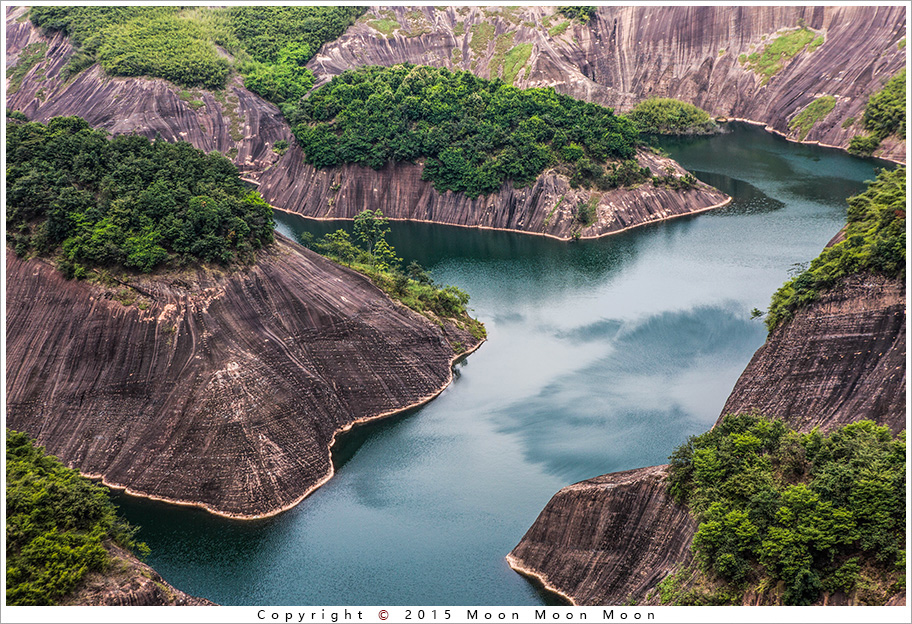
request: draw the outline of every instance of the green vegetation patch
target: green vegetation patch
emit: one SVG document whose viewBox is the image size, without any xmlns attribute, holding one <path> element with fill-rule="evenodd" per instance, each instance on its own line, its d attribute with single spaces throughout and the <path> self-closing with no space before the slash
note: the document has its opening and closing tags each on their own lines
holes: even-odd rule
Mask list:
<svg viewBox="0 0 912 624">
<path fill-rule="evenodd" d="M 671 98 L 651 98 L 639 103 L 628 115 L 630 119 L 637 123 L 642 133 L 670 135 L 709 133 L 715 131 L 718 127 L 707 112 L 691 104 Z"/>
<path fill-rule="evenodd" d="M 30 70 L 37 64 L 45 60 L 48 47 L 47 42 L 35 42 L 25 46 L 20 53 L 16 64 L 8 72 L 7 77 L 9 81 L 8 93 L 11 94 L 17 92 L 21 85 L 22 81 Z"/>
<path fill-rule="evenodd" d="M 533 47 L 533 43 L 520 44 L 512 48 L 506 53 L 503 63 L 503 72 L 502 77 L 504 82 L 509 85 L 513 85 L 519 72 L 527 63 L 531 55 Z"/>
<path fill-rule="evenodd" d="M 507 179 L 519 187 L 530 183 L 549 166 L 562 166 L 571 177 L 586 168 L 581 180 L 592 179 L 592 172 L 605 173 L 607 159 L 633 159 L 639 131 L 634 123 L 604 107 L 576 100 L 548 88 L 519 90 L 498 80 L 484 80 L 467 72 L 422 66 L 399 65 L 392 67 L 365 67 L 345 72 L 304 100 L 290 124 L 310 163 L 318 168 L 353 163 L 378 169 L 391 160 L 410 161 L 425 159 L 423 179 L 431 180 L 439 191 L 452 190 L 474 197 L 496 192 Z"/>
<path fill-rule="evenodd" d="M 782 422 L 753 414 L 727 415 L 721 423 L 703 435 L 692 437 L 670 456 L 668 490 L 677 501 L 687 505 L 700 523 L 691 545 L 700 570 L 710 578 L 721 583 L 737 603 L 746 591 L 763 595 L 764 589 L 782 583 L 782 603 L 803 606 L 818 601 L 822 592 L 853 592 L 864 580 L 888 589 L 872 600 L 881 601 L 904 584 L 905 552 L 905 431 L 893 437 L 888 428 L 866 421 L 849 424 L 825 435 L 816 430 L 804 435 L 788 429 Z M 666 593 L 681 588 L 674 580 L 664 587 Z"/>
<path fill-rule="evenodd" d="M 816 123 L 820 121 L 830 114 L 835 107 L 836 103 L 835 97 L 831 96 L 822 96 L 814 100 L 789 122 L 789 128 L 793 130 L 797 130 L 799 134 L 799 140 L 803 140 Z"/>
<path fill-rule="evenodd" d="M 72 591 L 87 573 L 94 571 L 104 572 L 111 559 L 103 544 L 110 540 L 144 555 L 148 553 L 147 547 L 134 541 L 135 529 L 118 516 L 106 488 L 80 476 L 78 472 L 67 468 L 55 457 L 45 454 L 43 447 L 36 447 L 26 434 L 6 429 L 6 505 L 7 513 L 6 536 L 6 584 L 8 605 L 54 605 Z"/>
<path fill-rule="evenodd" d="M 815 33 L 809 29 L 804 27 L 779 36 L 770 43 L 764 46 L 762 51 L 740 56 L 739 61 L 752 71 L 761 75 L 761 84 L 765 85 L 773 75 L 782 69 L 787 61 L 794 57 L 815 40 Z"/>
<path fill-rule="evenodd" d="M 470 33 L 471 35 L 469 46 L 473 57 L 472 64 L 473 71 L 477 65 L 478 59 L 486 54 L 489 46 L 494 37 L 495 29 L 493 24 L 486 22 L 472 26 Z"/>
<path fill-rule="evenodd" d="M 792 317 L 796 310 L 816 299 L 821 291 L 834 285 L 844 276 L 865 271 L 870 271 L 901 279 L 905 277 L 906 243 L 905 230 L 906 168 L 902 166 L 890 171 L 881 171 L 874 182 L 870 183 L 866 191 L 847 200 L 849 207 L 844 240 L 826 249 L 812 261 L 808 269 L 787 282 L 773 295 L 766 320 L 770 332 L 782 322 Z"/>
<path fill-rule="evenodd" d="M 587 23 L 595 15 L 597 7 L 593 6 L 562 6 L 557 9 L 558 13 L 570 19 L 575 19 L 582 23 Z"/>
<path fill-rule="evenodd" d="M 569 27 L 571 22 L 569 21 L 563 21 L 552 27 L 548 31 L 549 36 L 553 37 L 557 37 L 564 33 Z"/>
<path fill-rule="evenodd" d="M 254 261 L 254 251 L 273 241 L 272 209 L 257 193 L 248 191 L 240 180 L 236 167 L 219 153 L 205 154 L 184 142 L 174 144 L 134 135 L 110 137 L 78 117 L 57 117 L 45 124 L 7 122 L 7 241 L 21 257 L 34 252 L 56 258 L 58 267 L 68 277 L 85 278 L 90 267 L 125 267 L 147 272 L 167 264 L 183 264 L 193 261 L 228 263 Z"/>
<path fill-rule="evenodd" d="M 870 97 L 865 108 L 863 120 L 865 128 L 871 133 L 866 136 L 857 135 L 850 141 L 849 152 L 860 155 L 871 155 L 879 146 L 881 141 L 890 135 L 894 135 L 901 140 L 905 140 L 906 126 L 906 70 L 902 69 L 885 84 L 883 88 Z"/>
<path fill-rule="evenodd" d="M 346 230 L 340 229 L 317 240 L 309 233 L 302 234 L 300 238 L 301 243 L 339 263 L 344 264 L 367 276 L 382 290 L 408 307 L 433 319 L 445 318 L 451 320 L 479 340 L 486 338 L 486 330 L 482 323 L 470 317 L 467 310 L 469 295 L 455 286 L 442 286 L 434 282 L 423 268 L 414 261 L 406 268 L 402 268 L 402 259 L 397 257 L 395 249 L 386 242 L 386 236 L 389 232 L 388 221 L 380 210 L 372 211 L 368 208 L 354 218 L 353 235 Z M 461 343 L 454 343 L 454 349 L 458 352 L 465 351 Z"/>
<path fill-rule="evenodd" d="M 134 6 L 130 7 L 33 7 L 29 14 L 34 25 L 47 29 L 63 31 L 71 37 L 76 49 L 64 74 L 72 75 L 98 61 L 109 75 L 160 77 L 187 87 L 223 88 L 232 69 L 244 74 L 246 87 L 276 103 L 297 100 L 312 87 L 315 78 L 304 66 L 325 42 L 335 39 L 365 11 L 366 7 L 263 7 L 195 8 Z M 217 45 L 235 57 L 233 61 L 220 54 Z"/>
</svg>

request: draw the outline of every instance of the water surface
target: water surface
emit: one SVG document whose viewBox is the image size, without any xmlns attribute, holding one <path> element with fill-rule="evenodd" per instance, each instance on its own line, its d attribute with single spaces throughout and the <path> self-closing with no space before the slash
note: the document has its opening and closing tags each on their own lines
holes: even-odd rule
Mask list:
<svg viewBox="0 0 912 624">
<path fill-rule="evenodd" d="M 143 526 L 140 537 L 153 548 L 148 562 L 176 587 L 222 604 L 337 604 L 540 605 L 551 599 L 508 568 L 504 559 L 555 492 L 563 486 L 604 473 L 663 463 L 677 445 L 712 426 L 742 369 L 766 337 L 762 321 L 749 319 L 751 308 L 766 308 L 772 293 L 794 269 L 814 257 L 845 222 L 845 198 L 863 189 L 863 181 L 874 177 L 874 162 L 823 148 L 791 144 L 753 127 L 740 126 L 721 136 L 665 142 L 664 148 L 696 175 L 735 197 L 724 209 L 640 228 L 596 241 L 562 242 L 542 237 L 423 224 L 393 223 L 390 241 L 404 259 L 428 266 L 437 282 L 456 284 L 471 294 L 474 313 L 487 325 L 489 341 L 458 366 L 455 381 L 438 399 L 406 415 L 358 429 L 341 440 L 335 454 L 338 475 L 299 506 L 274 518 L 252 522 L 229 521 L 201 511 L 119 496 L 128 519 Z M 305 229 L 320 234 L 338 226 L 278 214 L 278 230 L 291 236 Z"/>
</svg>

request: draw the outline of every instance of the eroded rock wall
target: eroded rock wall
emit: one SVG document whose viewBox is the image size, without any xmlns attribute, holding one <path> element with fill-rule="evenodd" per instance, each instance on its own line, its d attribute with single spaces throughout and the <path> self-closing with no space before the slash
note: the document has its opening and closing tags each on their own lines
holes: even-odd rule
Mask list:
<svg viewBox="0 0 912 624">
<path fill-rule="evenodd" d="M 479 341 L 450 324 L 442 328 L 389 299 L 364 277 L 280 238 L 274 247 L 262 253 L 257 264 L 229 275 L 198 270 L 174 277 L 131 277 L 129 286 L 66 281 L 52 265 L 39 260 L 23 261 L 7 250 L 7 426 L 26 432 L 70 467 L 144 496 L 199 505 L 226 516 L 251 517 L 272 514 L 291 506 L 332 475 L 329 448 L 335 434 L 358 421 L 390 414 L 432 398 L 450 382 L 454 350 L 447 338 L 471 350 Z"/>
<path fill-rule="evenodd" d="M 555 28 L 554 7 L 450 7 L 443 11 L 430 7 L 375 7 L 337 41 L 327 44 L 309 64 L 323 82 L 351 67 L 368 64 L 389 65 L 406 62 L 468 70 L 488 78 L 503 76 L 503 54 L 496 50 L 531 43 L 532 50 L 513 82 L 520 87 L 552 86 L 563 93 L 625 111 L 649 96 L 673 97 L 696 104 L 714 115 L 758 121 L 794 140 L 802 138 L 798 130 L 789 128 L 789 122 L 816 98 L 827 94 L 836 97 L 836 108 L 810 130 L 803 140 L 846 148 L 852 136 L 862 133 L 862 112 L 868 97 L 905 65 L 906 48 L 899 45 L 905 36 L 906 8 L 902 6 L 601 6 L 588 24 L 573 23 L 561 31 Z M 800 52 L 767 82 L 738 59 L 760 51 L 779 34 L 804 24 L 825 40 L 814 52 Z M 905 142 L 888 141 L 877 154 L 905 162 Z M 391 15 L 403 27 L 383 36 L 370 22 Z M 477 30 L 483 23 L 494 26 L 490 35 Z"/>
<path fill-rule="evenodd" d="M 276 166 L 262 176 L 259 191 L 277 208 L 319 219 L 352 219 L 366 207 L 382 210 L 388 218 L 543 234 L 567 240 L 573 237 L 594 238 L 644 224 L 696 213 L 726 204 L 730 199 L 727 195 L 702 183 L 686 192 L 648 184 L 603 192 L 571 188 L 566 177 L 549 171 L 543 174 L 530 186 L 521 189 L 505 182 L 497 193 L 472 199 L 461 193 L 436 191 L 432 183 L 421 179 L 422 166 L 414 163 L 390 163 L 378 171 L 351 164 L 319 170 L 306 163 L 299 148 L 295 145 Z M 672 170 L 678 177 L 688 173 L 673 161 L 642 150 L 636 156 L 641 164 L 661 176 Z M 590 201 L 596 202 L 596 220 L 588 226 L 575 219 L 577 207 Z"/>
<path fill-rule="evenodd" d="M 686 508 L 675 503 L 668 494 L 664 482 L 667 466 L 657 466 L 604 475 L 563 488 L 553 497 L 517 546 L 506 558 L 516 571 L 538 578 L 546 587 L 579 605 L 624 604 L 631 598 L 639 600 L 678 565 L 691 562 L 690 544 L 697 525 Z"/>
<path fill-rule="evenodd" d="M 755 354 L 736 384 L 723 409 L 723 414 L 756 410 L 769 416 L 782 419 L 794 428 L 805 432 L 817 427 L 824 431 L 866 418 L 890 427 L 894 434 L 906 428 L 906 320 L 905 287 L 901 281 L 873 275 L 857 275 L 845 280 L 771 333 L 766 342 Z"/>
</svg>

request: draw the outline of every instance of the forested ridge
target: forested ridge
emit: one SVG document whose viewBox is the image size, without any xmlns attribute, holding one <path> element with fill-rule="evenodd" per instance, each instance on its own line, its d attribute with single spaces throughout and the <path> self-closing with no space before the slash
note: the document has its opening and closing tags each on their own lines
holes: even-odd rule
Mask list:
<svg viewBox="0 0 912 624">
<path fill-rule="evenodd" d="M 46 454 L 43 447 L 36 447 L 26 434 L 6 429 L 6 507 L 7 513 L 6 536 L 6 573 L 7 605 L 54 605 L 70 593 L 89 572 L 106 570 L 111 558 L 105 547 L 106 542 L 112 541 L 128 549 L 134 549 L 141 555 L 148 552 L 146 545 L 134 541 L 135 529 L 119 517 L 106 487 L 95 484 L 62 464 L 56 457 Z"/>
<path fill-rule="evenodd" d="M 680 604 L 740 604 L 746 592 L 792 605 L 817 603 L 822 593 L 843 592 L 862 604 L 883 604 L 888 597 L 905 589 L 905 430 L 894 437 L 888 429 L 867 421 L 856 422 L 823 434 L 816 430 L 803 434 L 789 429 L 781 422 L 753 414 L 726 415 L 711 431 L 691 438 L 670 456 L 668 487 L 674 499 L 687 505 L 700 523 L 692 544 L 697 569 L 683 569 L 658 585 L 662 602 Z"/>
<path fill-rule="evenodd" d="M 108 136 L 104 131 L 91 129 L 85 120 L 75 117 L 58 117 L 45 124 L 10 120 L 7 124 L 7 239 L 19 257 L 36 253 L 51 256 L 68 277 L 85 277 L 92 267 L 125 267 L 147 272 L 164 265 L 179 266 L 191 262 L 252 262 L 256 250 L 273 241 L 272 208 L 255 192 L 245 188 L 234 165 L 220 153 L 205 154 L 185 142 L 171 143 L 135 135 Z"/>
<path fill-rule="evenodd" d="M 349 162 L 378 169 L 391 160 L 406 161 L 424 160 L 423 178 L 432 181 L 438 191 L 462 191 L 472 198 L 497 191 L 506 179 L 521 187 L 530 183 L 548 167 L 561 167 L 575 184 L 595 185 L 602 189 L 649 180 L 651 176 L 633 160 L 640 129 L 633 122 L 607 108 L 557 93 L 553 88 L 517 89 L 498 80 L 485 80 L 468 72 L 404 64 L 391 67 L 366 66 L 344 72 L 300 102 L 296 110 L 286 109 L 294 133 L 303 148 L 308 162 L 322 168 Z M 606 161 L 620 161 L 606 166 Z"/>
<path fill-rule="evenodd" d="M 182 86 L 223 89 L 233 70 L 243 75 L 247 88 L 276 103 L 298 99 L 313 85 L 314 75 L 304 66 L 325 42 L 333 40 L 366 11 L 365 7 L 294 6 L 290 7 L 151 7 L 144 6 L 83 7 L 40 6 L 31 8 L 29 15 L 33 24 L 44 29 L 61 31 L 70 36 L 76 49 L 65 71 L 65 77 L 79 72 L 97 61 L 112 76 L 146 76 L 164 78 Z"/>
</svg>

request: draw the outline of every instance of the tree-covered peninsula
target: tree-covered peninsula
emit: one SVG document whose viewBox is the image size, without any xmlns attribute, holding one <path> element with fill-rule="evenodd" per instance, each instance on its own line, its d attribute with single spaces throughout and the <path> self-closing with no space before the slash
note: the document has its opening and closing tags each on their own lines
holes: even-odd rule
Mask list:
<svg viewBox="0 0 912 624">
<path fill-rule="evenodd" d="M 273 241 L 272 208 L 255 192 L 245 188 L 233 163 L 219 153 L 205 154 L 188 143 L 170 143 L 134 135 L 109 136 L 102 130 L 93 130 L 85 120 L 75 117 L 58 117 L 45 124 L 10 121 L 7 125 L 7 239 L 20 257 L 35 253 L 54 257 L 59 268 L 69 277 L 83 277 L 93 267 L 123 267 L 149 272 L 163 265 L 179 266 L 194 261 L 225 263 L 253 261 L 254 252 Z"/>
<path fill-rule="evenodd" d="M 460 191 L 472 198 L 497 191 L 506 179 L 521 187 L 530 183 L 548 167 L 560 167 L 575 183 L 596 186 L 603 190 L 651 178 L 633 159 L 639 131 L 635 123 L 607 108 L 557 93 L 553 88 L 517 89 L 498 80 L 485 80 L 468 72 L 404 64 L 391 67 L 368 66 L 344 72 L 300 102 L 296 109 L 285 108 L 294 133 L 303 148 L 307 161 L 319 168 L 349 163 L 380 169 L 389 161 L 424 161 L 423 179 L 432 181 L 438 191 Z"/>
</svg>

